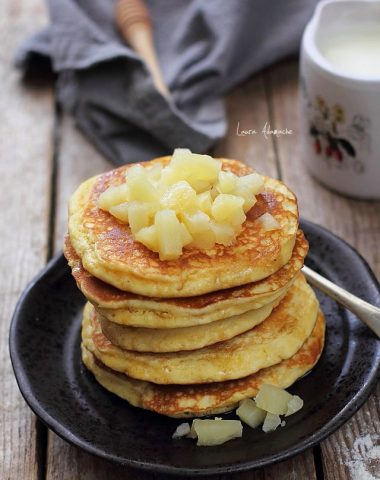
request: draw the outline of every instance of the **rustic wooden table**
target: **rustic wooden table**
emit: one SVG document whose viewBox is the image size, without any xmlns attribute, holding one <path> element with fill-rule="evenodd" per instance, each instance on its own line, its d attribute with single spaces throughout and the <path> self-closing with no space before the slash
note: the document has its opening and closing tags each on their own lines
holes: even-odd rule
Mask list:
<svg viewBox="0 0 380 480">
<path fill-rule="evenodd" d="M 53 89 L 24 86 L 12 65 L 12 55 L 23 38 L 46 23 L 46 12 L 41 0 L 2 0 L 0 8 L 0 75 L 1 81 L 0 100 L 2 119 L 0 126 L 0 177 L 4 185 L 0 190 L 1 218 L 0 296 L 1 300 L 0 345 L 0 478 L 16 480 L 39 479 L 89 479 L 155 479 L 163 477 L 117 467 L 72 447 L 49 430 L 32 414 L 19 393 L 10 364 L 7 340 L 10 319 L 17 299 L 29 280 L 44 266 L 51 256 L 61 251 L 66 225 L 66 206 L 68 197 L 80 182 L 90 176 L 112 168 L 74 127 L 72 120 L 57 110 Z M 330 229 L 357 248 L 380 278 L 380 203 L 350 200 L 334 194 L 319 185 L 306 173 L 298 142 L 299 121 L 297 117 L 297 62 L 288 61 L 275 66 L 245 82 L 227 97 L 229 132 L 214 150 L 214 154 L 241 159 L 267 174 L 281 178 L 298 194 L 301 215 Z M 298 479 L 302 480 L 325 479 L 380 479 L 380 463 L 369 447 L 380 443 L 380 388 L 346 425 L 318 446 L 282 463 L 261 470 L 232 475 L 230 480 L 257 479 Z M 237 136 L 236 131 L 238 121 L 242 129 L 260 129 L 268 121 L 273 127 L 294 129 L 295 134 L 283 137 Z"/>
</svg>

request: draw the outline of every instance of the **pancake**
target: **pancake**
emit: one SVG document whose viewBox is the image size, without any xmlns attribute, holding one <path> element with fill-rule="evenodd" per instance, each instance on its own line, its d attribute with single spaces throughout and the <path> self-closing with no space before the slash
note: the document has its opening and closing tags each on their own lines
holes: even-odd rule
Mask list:
<svg viewBox="0 0 380 480">
<path fill-rule="evenodd" d="M 91 352 L 94 348 L 87 349 L 82 344 L 82 358 L 85 365 L 94 375 L 97 381 L 105 388 L 135 406 L 173 417 L 185 417 L 202 416 L 222 413 L 235 408 L 240 400 L 255 397 L 262 384 L 270 384 L 283 388 L 287 388 L 314 367 L 322 352 L 324 343 L 325 323 L 323 313 L 319 312 L 318 318 L 311 335 L 292 357 L 278 364 L 261 370 L 256 373 L 241 379 L 200 385 L 159 385 L 131 378 L 121 373 L 115 372 L 107 367 L 97 359 Z"/>
<path fill-rule="evenodd" d="M 273 302 L 258 309 L 248 311 L 248 312 L 204 325 L 181 328 L 163 329 L 140 328 L 128 327 L 111 322 L 99 315 L 102 332 L 112 344 L 124 349 L 142 352 L 169 352 L 186 351 L 198 349 L 223 341 L 227 340 L 251 329 L 266 319 L 277 305 L 286 292 Z"/>
<path fill-rule="evenodd" d="M 85 269 L 94 276 L 119 289 L 151 297 L 182 297 L 195 296 L 260 280 L 267 277 L 275 272 L 290 260 L 298 227 L 298 211 L 296 197 L 282 182 L 265 177 L 264 190 L 257 198 L 257 202 L 248 213 L 241 232 L 232 246 L 225 246 L 218 244 L 210 250 L 186 249 L 178 260 L 160 261 L 157 253 L 151 251 L 138 242 L 134 241 L 129 226 L 120 222 L 110 214 L 97 206 L 97 200 L 100 194 L 110 186 L 118 185 L 124 181 L 126 172 L 132 165 L 126 165 L 119 168 L 92 178 L 83 183 L 72 196 L 69 205 L 69 234 L 71 242 Z M 240 176 L 252 172 L 249 167 L 238 161 L 221 159 L 223 168 Z M 281 228 L 277 230 L 265 231 L 260 222 L 254 221 L 265 212 L 271 213 L 279 223 Z M 167 164 L 171 157 L 165 157 L 142 164 L 145 166 L 157 163 Z"/>
<path fill-rule="evenodd" d="M 267 319 L 256 327 L 227 341 L 218 343 L 201 349 L 188 352 L 162 353 L 143 353 L 124 350 L 114 346 L 103 334 L 94 309 L 90 303 L 86 305 L 84 313 L 82 335 L 84 346 L 94 345 L 93 352 L 98 359 L 112 369 L 124 373 L 133 378 L 160 384 L 184 384 L 217 382 L 244 377 L 291 357 L 302 345 L 313 329 L 317 317 L 318 302 L 312 289 L 308 285 L 302 274 L 298 274 L 294 283 L 283 300 Z"/>
<path fill-rule="evenodd" d="M 68 235 L 65 241 L 64 252 L 79 288 L 90 302 L 94 304 L 101 315 L 113 322 L 132 327 L 152 328 L 156 329 L 179 328 L 201 325 L 244 313 L 250 310 L 259 308 L 280 298 L 290 287 L 298 271 L 302 268 L 308 249 L 308 243 L 300 229 L 297 233 L 296 242 L 289 262 L 272 275 L 262 280 L 241 286 L 193 297 L 163 299 L 146 297 L 122 291 L 113 287 L 98 279 L 85 270 L 80 259 L 73 248 Z"/>
</svg>

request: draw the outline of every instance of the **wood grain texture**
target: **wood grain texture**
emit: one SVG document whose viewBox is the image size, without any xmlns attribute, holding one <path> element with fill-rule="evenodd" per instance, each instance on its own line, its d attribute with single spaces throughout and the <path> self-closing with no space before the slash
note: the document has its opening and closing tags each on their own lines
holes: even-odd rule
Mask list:
<svg viewBox="0 0 380 480">
<path fill-rule="evenodd" d="M 235 158 L 244 162 L 256 169 L 261 173 L 274 177 L 278 177 L 278 172 L 272 138 L 265 139 L 261 132 L 262 128 L 268 120 L 269 116 L 269 112 L 265 82 L 263 75 L 257 75 L 241 85 L 229 94 L 226 100 L 226 111 L 228 122 L 228 130 L 225 138 L 220 141 L 213 150 L 212 154 L 217 157 Z M 242 131 L 256 130 L 257 134 L 248 134 L 244 135 Z"/>
<path fill-rule="evenodd" d="M 53 122 L 53 100 L 51 91 L 26 88 L 20 81 L 19 74 L 12 66 L 13 54 L 24 38 L 46 22 L 46 11 L 40 0 L 2 0 L 0 4 L 0 42 L 1 46 L 0 65 L 1 90 L 0 155 L 1 187 L 0 192 L 1 220 L 0 297 L 0 376 L 1 380 L 0 399 L 0 478 L 5 480 L 36 479 L 38 474 L 38 450 L 35 418 L 20 395 L 11 367 L 8 350 L 8 333 L 11 316 L 18 298 L 27 283 L 43 266 L 46 260 L 48 231 L 51 146 Z"/>
<path fill-rule="evenodd" d="M 312 451 L 308 450 L 302 454 L 298 455 L 287 461 L 278 463 L 265 468 L 253 471 L 237 474 L 233 478 L 236 480 L 317 480 L 313 459 Z"/>
<path fill-rule="evenodd" d="M 380 202 L 359 201 L 343 197 L 329 191 L 312 179 L 306 171 L 296 132 L 295 136 L 283 137 L 276 142 L 280 166 L 284 180 L 295 192 L 299 199 L 301 215 L 328 228 L 354 246 L 366 259 L 373 269 L 378 278 L 380 278 Z M 324 474 L 326 480 L 356 480 L 367 478 L 380 478 L 380 458 L 371 458 L 371 449 L 367 447 L 372 443 L 376 446 L 380 446 L 380 390 L 379 387 L 358 413 L 338 431 L 321 444 Z M 273 104 L 272 109 L 273 126 L 279 128 L 288 127 L 297 130 L 299 123 L 297 103 L 298 99 L 297 90 L 298 66 L 296 62 L 286 62 L 272 68 L 267 74 Z"/>
<path fill-rule="evenodd" d="M 66 115 L 63 115 L 60 124 L 59 143 L 58 141 L 56 156 L 56 174 L 55 219 L 54 246 L 54 254 L 62 250 L 64 237 L 67 231 L 67 223 L 68 219 L 67 214 L 68 200 L 77 187 L 85 180 L 95 175 L 110 169 L 113 167 L 76 128 L 72 119 Z"/>
</svg>

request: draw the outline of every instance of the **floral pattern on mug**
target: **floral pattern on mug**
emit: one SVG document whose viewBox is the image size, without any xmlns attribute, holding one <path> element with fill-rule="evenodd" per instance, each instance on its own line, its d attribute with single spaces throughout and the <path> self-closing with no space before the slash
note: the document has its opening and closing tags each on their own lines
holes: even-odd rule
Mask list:
<svg viewBox="0 0 380 480">
<path fill-rule="evenodd" d="M 314 102 L 308 102 L 309 108 L 309 133 L 312 138 L 313 148 L 316 154 L 326 161 L 327 165 L 332 168 L 345 169 L 349 168 L 358 173 L 364 172 L 365 168 L 364 163 L 357 158 L 357 150 L 370 151 L 371 139 L 369 132 L 370 128 L 370 120 L 364 116 L 358 114 L 353 116 L 351 123 L 347 125 L 347 115 L 343 106 L 338 103 L 330 106 L 321 95 L 317 95 Z"/>
</svg>

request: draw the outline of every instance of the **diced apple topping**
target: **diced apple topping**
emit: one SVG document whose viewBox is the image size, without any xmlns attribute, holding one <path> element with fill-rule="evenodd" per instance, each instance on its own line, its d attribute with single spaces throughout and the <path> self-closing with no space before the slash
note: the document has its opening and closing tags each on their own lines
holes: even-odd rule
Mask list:
<svg viewBox="0 0 380 480">
<path fill-rule="evenodd" d="M 128 212 L 128 221 L 133 235 L 136 235 L 139 230 L 148 226 L 152 223 L 151 220 L 154 215 L 154 209 L 153 204 L 147 202 L 143 202 L 133 201 L 129 203 Z"/>
<path fill-rule="evenodd" d="M 160 180 L 161 174 L 163 167 L 160 163 L 157 163 L 153 165 L 146 168 L 146 173 L 149 179 L 153 182 L 157 182 Z"/>
<path fill-rule="evenodd" d="M 181 225 L 174 211 L 172 210 L 161 210 L 156 213 L 155 218 L 155 224 L 157 231 L 159 256 L 161 260 L 168 260 L 177 259 L 182 253 L 183 246 L 181 232 Z"/>
<path fill-rule="evenodd" d="M 254 193 L 254 195 L 256 195 L 260 193 L 263 189 L 264 185 L 264 180 L 262 176 L 256 172 L 255 172 L 242 177 L 239 177 L 239 180 L 237 188 L 245 188 L 250 191 Z"/>
<path fill-rule="evenodd" d="M 213 199 L 209 190 L 201 193 L 197 195 L 197 206 L 200 211 L 207 214 L 207 215 L 211 216 L 211 214 Z"/>
<path fill-rule="evenodd" d="M 232 225 L 211 221 L 211 228 L 215 236 L 215 242 L 222 244 L 226 246 L 231 245 L 235 240 L 236 234 L 240 231 L 235 229 Z"/>
<path fill-rule="evenodd" d="M 202 249 L 206 250 L 212 248 L 215 244 L 215 236 L 213 230 L 212 230 L 209 216 L 201 211 L 197 211 L 196 213 L 183 215 L 183 221 L 186 227 L 192 238 L 190 245 L 196 248 Z"/>
<path fill-rule="evenodd" d="M 162 196 L 160 201 L 162 208 L 170 209 L 174 210 L 178 214 L 197 210 L 197 196 L 195 191 L 190 185 L 187 181 L 179 181 L 169 187 Z"/>
<path fill-rule="evenodd" d="M 234 173 L 230 172 L 221 171 L 218 176 L 218 182 L 216 186 L 217 190 L 221 193 L 227 194 L 229 193 L 233 193 L 238 185 L 238 181 L 239 177 L 237 177 Z"/>
<path fill-rule="evenodd" d="M 129 190 L 130 200 L 134 200 L 144 202 L 159 202 L 159 195 L 157 190 L 149 179 L 144 168 L 140 165 L 135 165 L 128 171 L 126 179 L 127 185 Z"/>
<path fill-rule="evenodd" d="M 184 248 L 196 248 L 202 250 L 213 249 L 216 243 L 226 246 L 233 244 L 246 218 L 246 213 L 256 202 L 256 195 L 262 191 L 264 180 L 262 176 L 256 173 L 240 177 L 230 172 L 221 170 L 222 162 L 207 155 L 193 154 L 189 149 L 176 149 L 169 164 L 165 167 L 158 163 L 144 167 L 141 163 L 128 168 L 124 184 L 109 187 L 98 198 L 98 207 L 107 211 L 121 222 L 129 224 L 133 238 L 151 250 L 158 253 L 161 260 L 176 260 L 182 253 Z M 256 221 L 264 222 L 267 229 L 279 228 L 274 217 L 270 223 L 265 214 Z"/>
<path fill-rule="evenodd" d="M 98 205 L 101 209 L 105 210 L 109 210 L 114 206 L 127 202 L 130 198 L 129 189 L 128 185 L 126 183 L 116 186 L 111 186 L 100 195 L 98 199 Z"/>
<path fill-rule="evenodd" d="M 159 252 L 159 248 L 157 230 L 157 226 L 154 224 L 147 227 L 143 228 L 136 233 L 135 239 L 144 245 L 149 249 L 155 252 Z"/>
<path fill-rule="evenodd" d="M 244 201 L 243 198 L 234 195 L 228 194 L 219 194 L 215 199 L 212 206 L 212 214 L 216 222 L 229 224 L 233 226 L 239 226 L 245 221 L 246 217 L 243 208 Z"/>
<path fill-rule="evenodd" d="M 280 229 L 281 227 L 280 223 L 275 219 L 275 217 L 268 212 L 264 213 L 264 214 L 257 218 L 256 222 L 260 224 L 264 231 L 270 231 Z"/>
<path fill-rule="evenodd" d="M 198 192 L 201 192 L 210 188 L 216 183 L 221 166 L 221 162 L 207 155 L 193 154 L 189 149 L 176 149 L 174 152 L 169 165 L 163 169 L 161 176 L 161 180 L 168 185 L 184 180 L 188 181 L 193 188 Z"/>
<path fill-rule="evenodd" d="M 109 212 L 120 221 L 127 223 L 129 222 L 128 212 L 129 206 L 129 202 L 124 202 L 126 203 L 121 203 L 117 205 L 112 206 L 109 208 Z"/>
</svg>

